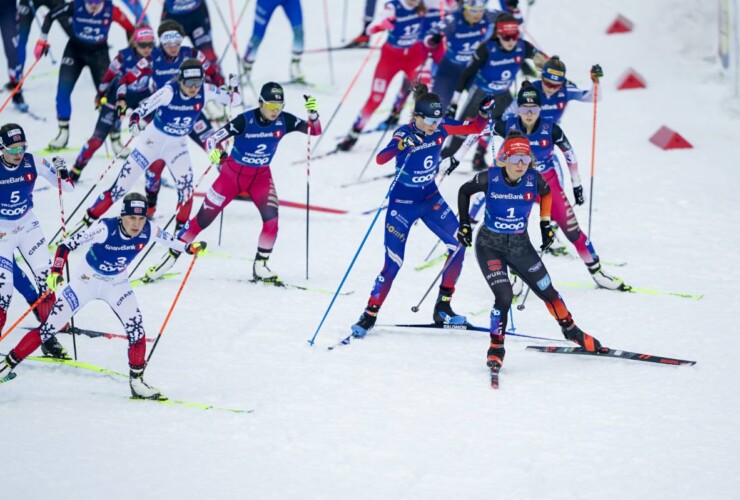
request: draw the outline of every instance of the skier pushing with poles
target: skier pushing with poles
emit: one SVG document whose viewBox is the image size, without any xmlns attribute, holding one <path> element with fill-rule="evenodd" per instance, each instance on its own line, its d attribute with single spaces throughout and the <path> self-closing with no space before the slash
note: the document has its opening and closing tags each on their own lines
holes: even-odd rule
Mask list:
<svg viewBox="0 0 740 500">
<path fill-rule="evenodd" d="M 31 354 L 41 345 L 56 340 L 55 336 L 84 305 L 93 300 L 100 299 L 108 304 L 122 323 L 129 341 L 128 356 L 130 368 L 130 387 L 133 398 L 158 399 L 161 395 L 159 390 L 147 384 L 143 379 L 143 373 L 146 366 L 146 339 L 142 315 L 126 272 L 128 266 L 151 240 L 182 252 L 194 254 L 204 251 L 206 247 L 205 241 L 187 244 L 178 240 L 146 219 L 147 198 L 139 193 L 131 193 L 125 196 L 119 217 L 101 219 L 93 226 L 63 241 L 57 249 L 51 271 L 46 280 L 50 288 L 56 291 L 63 283 L 63 270 L 70 252 L 86 244 L 91 245 L 81 266 L 75 273 L 69 284 L 63 286 L 48 318 L 41 326 L 28 332 L 0 364 L 0 378 L 13 378 L 10 374 L 18 364 Z"/>
</svg>

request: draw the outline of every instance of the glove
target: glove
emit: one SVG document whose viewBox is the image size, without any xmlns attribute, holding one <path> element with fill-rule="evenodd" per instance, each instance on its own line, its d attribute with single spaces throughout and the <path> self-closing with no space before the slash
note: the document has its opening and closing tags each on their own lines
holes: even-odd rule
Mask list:
<svg viewBox="0 0 740 500">
<path fill-rule="evenodd" d="M 63 157 L 56 156 L 52 158 L 52 162 L 59 178 L 65 180 L 69 178 L 69 172 L 66 167 L 66 162 Z"/>
<path fill-rule="evenodd" d="M 206 250 L 207 244 L 204 240 L 199 242 L 194 242 L 187 245 L 185 249 L 186 253 L 193 255 L 200 256 L 204 254 Z"/>
<path fill-rule="evenodd" d="M 225 153 L 219 148 L 214 148 L 209 154 L 209 158 L 212 164 L 217 165 L 219 165 L 223 159 L 222 156 Z"/>
<path fill-rule="evenodd" d="M 483 114 L 488 114 L 494 109 L 495 105 L 495 94 L 487 94 L 484 98 L 479 105 L 479 111 Z"/>
<path fill-rule="evenodd" d="M 50 273 L 48 277 L 46 278 L 46 282 L 48 287 L 52 292 L 56 292 L 57 288 L 63 284 L 64 280 L 62 274 L 58 273 Z"/>
<path fill-rule="evenodd" d="M 583 193 L 583 187 L 579 185 L 580 186 L 575 186 L 573 189 L 575 201 L 576 205 L 582 205 L 586 202 L 585 201 Z"/>
<path fill-rule="evenodd" d="M 542 244 L 539 248 L 543 251 L 550 247 L 554 241 L 554 231 L 553 231 L 549 221 L 540 221 L 540 226 L 542 238 Z"/>
<path fill-rule="evenodd" d="M 388 30 L 393 30 L 394 26 L 393 22 L 390 19 L 386 18 L 377 25 L 369 28 L 367 32 L 368 34 L 372 34 Z"/>
<path fill-rule="evenodd" d="M 591 67 L 590 74 L 591 78 L 594 83 L 598 82 L 601 77 L 603 77 L 603 70 L 599 64 L 596 64 Z"/>
<path fill-rule="evenodd" d="M 450 103 L 446 111 L 445 116 L 447 118 L 451 119 L 455 119 L 455 117 L 457 113 L 458 104 L 453 102 L 454 103 Z"/>
<path fill-rule="evenodd" d="M 107 97 L 104 96 L 100 94 L 96 94 L 95 99 L 95 110 L 99 110 L 101 106 L 106 104 L 107 102 Z"/>
<path fill-rule="evenodd" d="M 455 156 L 451 156 L 449 157 L 450 163 L 448 167 L 445 171 L 445 175 L 449 175 L 460 165 L 460 161 L 455 158 Z"/>
<path fill-rule="evenodd" d="M 125 115 L 127 108 L 127 106 L 125 100 L 118 100 L 116 103 L 116 109 L 115 107 L 116 116 L 120 118 L 121 117 Z"/>
<path fill-rule="evenodd" d="M 458 229 L 456 233 L 456 238 L 463 246 L 468 247 L 472 246 L 472 229 L 470 224 L 466 223 L 462 223 Z"/>
<path fill-rule="evenodd" d="M 140 117 L 135 111 L 129 118 L 129 130 L 132 136 L 137 137 L 140 132 L 147 124 L 144 123 L 142 128 L 142 125 Z"/>
<path fill-rule="evenodd" d="M 425 37 L 423 42 L 426 47 L 433 49 L 437 47 L 441 43 L 442 39 L 442 34 L 436 32 L 436 34 Z"/>
<path fill-rule="evenodd" d="M 308 95 L 304 95 L 305 102 L 304 105 L 305 108 L 308 112 L 308 116 L 310 121 L 316 121 L 318 118 L 318 104 L 316 98 L 312 96 Z"/>
<path fill-rule="evenodd" d="M 228 77 L 228 90 L 230 93 L 232 92 L 239 87 L 239 79 L 238 75 L 234 74 L 229 74 Z"/>
<path fill-rule="evenodd" d="M 36 59 L 40 59 L 43 56 L 47 54 L 50 46 L 47 41 L 43 39 L 39 39 L 36 43 L 34 50 L 34 55 Z"/>
<path fill-rule="evenodd" d="M 414 133 L 409 135 L 408 135 L 402 139 L 399 143 L 399 149 L 404 150 L 407 148 L 413 148 L 418 146 L 422 144 L 424 140 L 424 138 L 418 134 Z"/>
</svg>

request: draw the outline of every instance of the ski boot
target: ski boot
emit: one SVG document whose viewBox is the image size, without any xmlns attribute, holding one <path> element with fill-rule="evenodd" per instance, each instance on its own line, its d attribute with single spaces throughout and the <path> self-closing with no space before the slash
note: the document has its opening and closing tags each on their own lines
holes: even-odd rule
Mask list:
<svg viewBox="0 0 740 500">
<path fill-rule="evenodd" d="M 369 41 L 370 37 L 363 31 L 362 33 L 349 42 L 349 44 L 345 47 L 350 48 L 369 48 Z"/>
<path fill-rule="evenodd" d="M 147 384 L 143 378 L 143 374 L 145 365 L 141 366 L 130 366 L 130 386 L 132 397 L 136 399 L 152 399 L 152 400 L 167 399 L 162 397 L 160 390 Z"/>
<path fill-rule="evenodd" d="M 22 93 L 22 89 L 20 89 L 13 95 L 12 100 L 15 107 L 21 112 L 28 112 L 29 108 L 25 101 Z M 5 89 L 11 92 L 17 85 L 17 81 L 12 79 L 5 85 Z"/>
<path fill-rule="evenodd" d="M 0 363 L 0 381 L 4 381 L 11 380 L 15 377 L 14 368 L 21 362 L 15 356 L 12 350 Z"/>
<path fill-rule="evenodd" d="M 146 190 L 147 204 L 147 219 L 152 220 L 156 211 L 156 207 L 158 199 L 158 191 L 150 191 Z"/>
<path fill-rule="evenodd" d="M 69 138 L 69 120 L 59 120 L 59 127 L 58 136 L 49 143 L 48 148 L 50 150 L 54 150 L 61 149 L 67 146 Z"/>
<path fill-rule="evenodd" d="M 608 275 L 604 272 L 598 259 L 591 264 L 587 264 L 587 266 L 592 278 L 599 287 L 611 290 L 628 291 L 632 288 L 626 284 L 619 278 Z"/>
<path fill-rule="evenodd" d="M 497 372 L 501 369 L 505 355 L 504 339 L 503 335 L 496 334 L 490 336 L 491 340 L 487 353 L 487 365 L 492 372 Z"/>
<path fill-rule="evenodd" d="M 293 83 L 306 83 L 305 76 L 302 71 L 300 65 L 301 57 L 294 55 L 291 60 L 290 69 L 290 81 Z"/>
<path fill-rule="evenodd" d="M 487 170 L 488 166 L 485 159 L 486 152 L 486 148 L 482 146 L 480 142 L 477 143 L 476 151 L 472 162 L 473 170 L 477 172 Z"/>
<path fill-rule="evenodd" d="M 376 322 L 380 306 L 376 305 L 369 305 L 360 317 L 357 323 L 351 326 L 352 337 L 360 339 L 365 337 L 368 332 L 373 328 Z"/>
<path fill-rule="evenodd" d="M 451 308 L 450 302 L 452 297 L 452 290 L 440 287 L 440 291 L 434 308 L 433 319 L 434 323 L 440 324 L 463 325 L 467 323 L 466 317 L 455 313 Z"/>
<path fill-rule="evenodd" d="M 150 283 L 161 279 L 174 265 L 181 253 L 170 249 L 165 253 L 161 262 L 157 265 L 152 266 L 147 270 L 145 274 L 140 280 L 144 283 Z"/>
<path fill-rule="evenodd" d="M 129 147 L 124 147 L 121 142 L 120 135 L 120 131 L 113 131 L 110 135 L 111 143 L 114 154 L 117 158 L 125 159 L 129 156 L 131 151 Z"/>
<path fill-rule="evenodd" d="M 72 182 L 75 184 L 77 183 L 85 166 L 77 162 L 75 162 L 75 163 L 70 171 L 69 175 Z"/>
<path fill-rule="evenodd" d="M 566 339 L 576 343 L 588 352 L 600 352 L 604 349 L 599 340 L 584 332 L 576 325 L 573 320 L 570 318 L 559 323 L 563 334 Z"/>
<path fill-rule="evenodd" d="M 253 66 L 253 62 L 247 62 L 246 60 L 242 60 L 242 78 L 245 83 L 247 83 L 251 81 L 251 73 Z"/>
<path fill-rule="evenodd" d="M 52 336 L 46 341 L 41 344 L 41 350 L 44 356 L 53 358 L 58 359 L 62 359 L 67 360 L 71 359 L 66 350 L 59 342 L 55 336 Z"/>
<path fill-rule="evenodd" d="M 277 282 L 278 280 L 277 274 L 270 269 L 267 265 L 269 254 L 264 254 L 257 252 L 253 265 L 253 280 L 256 281 Z"/>
<path fill-rule="evenodd" d="M 341 151 L 350 151 L 354 146 L 358 140 L 361 131 L 353 127 L 349 132 L 345 138 L 337 145 L 337 149 Z"/>
</svg>

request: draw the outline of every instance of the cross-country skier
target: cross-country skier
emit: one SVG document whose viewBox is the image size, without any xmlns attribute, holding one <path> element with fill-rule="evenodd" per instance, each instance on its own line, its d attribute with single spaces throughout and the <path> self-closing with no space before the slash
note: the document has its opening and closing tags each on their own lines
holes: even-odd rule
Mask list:
<svg viewBox="0 0 740 500">
<path fill-rule="evenodd" d="M 179 238 L 187 242 L 193 241 L 198 234 L 212 223 L 223 209 L 238 195 L 245 193 L 253 200 L 260 213 L 263 223 L 253 267 L 253 279 L 279 284 L 278 275 L 267 266 L 278 232 L 278 210 L 279 202 L 270 170 L 271 163 L 280 142 L 286 134 L 296 131 L 313 135 L 321 135 L 321 124 L 319 120 L 317 100 L 313 97 L 307 97 L 305 107 L 308 112 L 308 123 L 290 113 L 283 112 L 285 101 L 283 88 L 278 83 L 270 82 L 263 85 L 260 92 L 260 106 L 243 113 L 208 138 L 208 149 L 212 163 L 221 165 L 219 176 L 208 191 L 203 203 L 197 214 L 188 222 Z M 160 263 L 147 271 L 145 281 L 153 281 L 159 278 L 171 268 L 180 253 L 170 250 L 163 257 Z M 218 145 L 233 136 L 234 144 L 228 157 Z"/>
<path fill-rule="evenodd" d="M 239 80 L 234 76 L 229 83 L 233 91 L 222 90 L 213 85 L 204 83 L 205 73 L 201 62 L 196 59 L 186 59 L 180 66 L 177 80 L 170 81 L 136 108 L 129 118 L 129 129 L 136 138 L 132 146 L 133 150 L 123 165 L 117 178 L 111 187 L 100 195 L 94 204 L 90 207 L 76 231 L 102 216 L 112 204 L 124 196 L 154 160 L 163 159 L 175 179 L 178 195 L 177 229 L 189 219 L 193 190 L 193 172 L 187 146 L 186 136 L 191 133 L 206 101 L 212 99 L 226 105 L 231 102 L 237 106 L 242 100 L 236 89 Z M 146 118 L 151 114 L 155 115 L 148 127 Z"/>
<path fill-rule="evenodd" d="M 257 0 L 253 31 L 242 61 L 244 73 L 249 78 L 256 59 L 258 50 L 262 42 L 268 25 L 274 12 L 278 6 L 282 7 L 291 25 L 293 37 L 292 55 L 290 69 L 290 80 L 297 82 L 305 81 L 300 65 L 304 47 L 304 37 L 302 12 L 300 0 Z"/>
<path fill-rule="evenodd" d="M 146 219 L 146 198 L 138 193 L 130 193 L 124 198 L 120 216 L 101 219 L 93 226 L 63 241 L 58 248 L 47 281 L 50 288 L 55 291 L 60 287 L 58 297 L 48 318 L 41 326 L 28 332 L 0 364 L 0 377 L 7 377 L 14 368 L 41 345 L 54 341 L 56 335 L 84 305 L 93 300 L 100 299 L 107 303 L 122 323 L 129 342 L 128 353 L 131 393 L 135 398 L 156 399 L 160 398 L 160 391 L 144 382 L 143 375 L 146 364 L 146 339 L 142 315 L 126 272 L 128 266 L 151 240 L 174 249 L 192 254 L 201 252 L 207 247 L 205 242 L 186 244 L 178 240 Z M 91 245 L 83 261 L 75 271 L 69 284 L 63 285 L 63 270 L 70 252 L 86 244 Z"/>
<path fill-rule="evenodd" d="M 403 263 L 405 248 L 411 227 L 419 219 L 447 245 L 449 253 L 433 315 L 434 323 L 464 324 L 467 319 L 452 310 L 450 303 L 462 266 L 465 250 L 458 250 L 454 234 L 458 228 L 457 218 L 440 193 L 435 178 L 439 168 L 440 151 L 445 138 L 454 134 L 477 134 L 485 128 L 486 120 L 483 116 L 493 107 L 493 99 L 484 99 L 480 106 L 480 115 L 472 122 L 461 122 L 443 118 L 444 112 L 438 95 L 427 92 L 426 86 L 418 85 L 415 91 L 414 117 L 412 122 L 397 129 L 390 142 L 376 157 L 377 163 L 381 165 L 395 159 L 398 180 L 390 193 L 385 222 L 385 261 L 383 269 L 376 279 L 366 309 L 352 329 L 352 336 L 362 339 L 375 324 L 379 310 L 391 288 L 394 280 Z"/>
<path fill-rule="evenodd" d="M 486 172 L 480 172 L 458 190 L 458 207 L 460 218 L 460 227 L 456 235 L 459 242 L 466 247 L 472 246 L 473 240 L 471 222 L 468 215 L 471 194 L 486 192 L 485 220 L 475 239 L 475 252 L 481 271 L 494 294 L 495 301 L 490 314 L 490 346 L 487 353 L 487 363 L 492 371 L 498 371 L 503 364 L 505 353 L 504 343 L 508 313 L 512 302 L 512 289 L 507 276 L 507 267 L 514 269 L 530 287 L 531 291 L 544 301 L 550 313 L 558 322 L 566 339 L 577 343 L 588 351 L 597 351 L 601 349 L 600 342 L 577 326 L 560 295 L 553 287 L 551 278 L 538 254 L 532 246 L 527 230 L 529 214 L 536 199 L 540 198 L 540 225 L 543 250 L 552 243 L 554 235 L 550 226 L 550 211 L 553 197 L 548 184 L 536 169 L 530 168 L 533 162 L 530 140 L 517 131 L 511 131 L 501 149 L 502 168 L 492 167 Z"/>
<path fill-rule="evenodd" d="M 72 191 L 73 187 L 63 159 L 59 157 L 54 157 L 51 165 L 47 160 L 27 152 L 28 145 L 24 131 L 20 125 L 13 123 L 7 123 L 0 128 L 0 332 L 4 327 L 13 292 L 14 279 L 18 276 L 14 270 L 14 250 L 17 249 L 30 267 L 40 293 L 46 292 L 47 287 L 46 280 L 51 264 L 50 255 L 46 245 L 46 240 L 38 220 L 33 211 L 33 190 L 37 177 L 41 176 L 56 188 L 59 184 L 64 192 Z M 40 320 L 45 321 L 55 299 L 54 294 L 49 294 L 37 307 Z M 55 340 L 44 345 L 45 353 L 58 357 L 63 356 L 62 348 Z"/>
<path fill-rule="evenodd" d="M 191 40 L 194 47 L 201 51 L 212 65 L 216 66 L 217 71 L 221 71 L 218 67 L 218 59 L 213 48 L 211 23 L 207 6 L 205 0 L 164 0 L 163 10 L 161 17 L 161 21 L 170 20 L 177 22 L 184 28 L 186 34 Z"/>
<path fill-rule="evenodd" d="M 83 147 L 76 160 L 71 172 L 72 181 L 77 182 L 82 171 L 94 154 L 102 145 L 110 132 L 114 152 L 117 156 L 124 148 L 120 141 L 120 132 L 115 124 L 125 115 L 127 108 L 135 108 L 147 97 L 151 94 L 146 82 L 128 86 L 128 92 L 122 100 L 117 98 L 117 89 L 119 78 L 137 66 L 138 61 L 151 57 L 155 41 L 154 31 L 149 26 L 143 26 L 135 29 L 132 41 L 132 46 L 120 51 L 111 63 L 104 75 L 95 98 L 96 105 L 100 110 L 93 134 Z"/>
<path fill-rule="evenodd" d="M 500 117 L 512 101 L 510 89 L 525 59 L 532 59 L 537 67 L 541 68 L 548 58 L 536 49 L 532 44 L 520 38 L 519 22 L 510 13 L 502 13 L 496 18 L 494 31 L 489 39 L 478 46 L 472 60 L 460 77 L 447 112 L 447 116 L 460 116 L 467 118 L 474 116 L 481 99 L 490 92 L 496 95 L 496 105 L 492 114 L 493 119 Z M 445 147 L 445 156 L 450 156 L 458 150 L 464 139 L 458 137 L 451 139 L 449 144 Z M 477 169 L 486 168 L 480 149 L 472 165 Z M 467 100 L 460 113 L 458 113 L 458 103 L 462 92 L 467 89 Z"/>
<path fill-rule="evenodd" d="M 57 137 L 49 143 L 49 149 L 61 149 L 67 145 L 69 137 L 69 122 L 72 113 L 71 94 L 85 66 L 89 67 L 95 86 L 99 86 L 110 61 L 107 42 L 110 27 L 114 21 L 126 30 L 127 39 L 132 37 L 134 29 L 132 24 L 110 0 L 75 0 L 54 8 L 45 17 L 40 36 L 33 53 L 37 59 L 48 52 L 49 46 L 47 40 L 48 34 L 54 21 L 69 20 L 72 24 L 73 32 L 63 52 L 57 90 L 56 107 L 59 130 Z"/>
<path fill-rule="evenodd" d="M 361 132 L 367 124 L 372 115 L 382 102 L 387 91 L 387 87 L 396 74 L 403 72 L 409 82 L 414 81 L 429 52 L 422 42 L 425 10 L 422 0 L 389 0 L 381 14 L 367 29 L 368 35 L 388 30 L 388 38 L 381 49 L 381 54 L 373 78 L 370 96 L 364 105 L 348 134 L 337 146 L 338 150 L 349 151 L 355 145 Z"/>
<path fill-rule="evenodd" d="M 624 284 L 622 280 L 604 272 L 592 243 L 586 234 L 580 228 L 573 209 L 558 178 L 554 161 L 554 146 L 558 147 L 564 155 L 570 174 L 575 203 L 582 206 L 585 202 L 575 151 L 560 126 L 554 123 L 548 118 L 540 118 L 541 100 L 539 92 L 526 80 L 522 85 L 517 98 L 518 116 L 503 120 L 496 120 L 493 124 L 493 132 L 497 135 L 504 137 L 513 130 L 517 130 L 530 140 L 535 168 L 548 184 L 552 193 L 552 217 L 575 248 L 598 286 L 606 289 L 628 291 L 630 287 Z M 466 144 L 470 144 L 476 138 L 469 138 Z M 465 151 L 461 150 L 458 155 L 463 156 Z"/>
</svg>

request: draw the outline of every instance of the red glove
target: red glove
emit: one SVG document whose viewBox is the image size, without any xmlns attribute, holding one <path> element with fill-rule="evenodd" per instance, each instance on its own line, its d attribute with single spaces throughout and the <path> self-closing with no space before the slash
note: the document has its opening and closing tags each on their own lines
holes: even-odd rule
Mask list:
<svg viewBox="0 0 740 500">
<path fill-rule="evenodd" d="M 49 45 L 46 40 L 40 39 L 36 43 L 34 50 L 34 55 L 37 60 L 48 53 Z"/>
<path fill-rule="evenodd" d="M 374 26 L 369 27 L 368 34 L 372 34 L 388 30 L 393 30 L 394 26 L 393 22 L 388 18 L 384 18 L 382 22 Z"/>
</svg>

